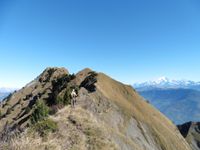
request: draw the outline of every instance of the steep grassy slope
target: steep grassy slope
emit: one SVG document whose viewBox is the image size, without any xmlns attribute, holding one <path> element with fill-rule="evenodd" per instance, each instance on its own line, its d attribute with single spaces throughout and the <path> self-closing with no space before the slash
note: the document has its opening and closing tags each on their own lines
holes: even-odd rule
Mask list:
<svg viewBox="0 0 200 150">
<path fill-rule="evenodd" d="M 122 150 L 190 150 L 189 146 L 172 122 L 140 97 L 131 86 L 128 86 L 114 80 L 102 73 L 96 74 L 89 69 L 85 69 L 77 74 L 75 78 L 70 78 L 70 80 L 62 80 L 69 76 L 67 71 L 59 68 L 53 68 L 45 70 L 38 78 L 21 90 L 13 95 L 7 100 L 2 108 L 2 112 L 5 112 L 10 107 L 15 109 L 1 119 L 0 124 L 2 131 L 1 138 L 2 140 L 1 147 L 8 147 L 11 149 L 47 149 L 58 150 L 62 149 L 103 150 Z M 44 137 L 40 135 L 38 131 L 34 129 L 30 123 L 30 119 L 34 110 L 35 101 L 42 100 L 51 108 L 61 106 L 55 105 L 50 105 L 56 100 L 62 101 L 66 97 L 66 93 L 69 87 L 77 87 L 78 93 L 76 107 L 72 108 L 68 105 L 64 107 L 60 107 L 60 110 L 49 116 L 49 119 L 56 123 L 57 129 L 53 132 L 51 132 Z M 25 90 L 28 95 L 26 98 L 27 103 L 19 101 L 17 100 L 24 97 Z M 25 113 L 29 103 L 32 102 L 31 112 Z M 40 98 L 33 98 L 38 94 Z M 4 132 L 5 129 L 9 129 L 8 132 Z M 23 93 L 23 97 L 19 95 Z M 15 133 L 13 137 L 11 133 Z M 4 139 L 5 136 L 9 138 Z M 18 134 L 16 136 L 16 130 Z"/>
<path fill-rule="evenodd" d="M 142 125 L 142 127 L 138 127 L 142 129 L 143 130 L 139 132 L 142 132 L 144 135 L 143 140 L 139 138 L 139 139 L 151 147 L 152 148 L 149 149 L 183 149 L 188 146 L 184 143 L 181 148 L 179 143 L 182 139 L 175 126 L 164 116 L 150 105 L 143 100 L 132 88 L 131 86 L 126 86 L 122 84 L 111 79 L 103 74 L 99 74 L 99 80 L 101 80 L 97 83 L 97 87 L 101 90 L 103 94 L 111 100 L 122 109 L 121 111 L 126 115 L 124 116 L 129 117 L 126 121 L 128 120 L 131 121 L 131 117 L 135 119 L 138 123 L 140 125 Z M 152 147 L 151 144 L 147 144 L 153 142 L 152 146 L 158 144 L 157 147 L 158 148 Z M 122 128 L 127 126 L 122 125 Z M 146 137 L 144 136 L 149 135 Z"/>
<path fill-rule="evenodd" d="M 172 120 L 177 124 L 186 123 L 184 122 L 193 121 L 197 121 L 199 120 L 200 112 L 200 103 L 199 105 L 200 99 L 200 91 L 189 89 L 160 89 L 154 88 L 154 89 L 142 91 L 139 91 L 139 92 L 145 99 L 149 100 L 151 104 L 152 104 L 164 114 Z M 185 114 L 185 112 L 187 109 L 187 114 Z"/>
</svg>

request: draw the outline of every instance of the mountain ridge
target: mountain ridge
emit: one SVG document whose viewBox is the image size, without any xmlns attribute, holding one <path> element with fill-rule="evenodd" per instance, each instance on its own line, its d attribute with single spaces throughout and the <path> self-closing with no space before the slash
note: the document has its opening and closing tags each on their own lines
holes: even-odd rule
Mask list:
<svg viewBox="0 0 200 150">
<path fill-rule="evenodd" d="M 1 112 L 2 114 L 0 122 L 0 135 L 1 141 L 0 146 L 13 147 L 20 149 L 47 149 L 84 149 L 82 150 L 91 149 L 96 150 L 100 149 L 105 150 L 110 149 L 139 150 L 143 149 L 150 150 L 175 150 L 179 149 L 184 150 L 191 150 L 189 146 L 176 127 L 173 123 L 142 98 L 131 86 L 125 85 L 117 81 L 102 73 L 97 73 L 89 69 L 85 69 L 79 72 L 75 75 L 71 75 L 65 68 L 48 68 L 34 80 L 21 89 L 5 99 L 1 106 Z M 46 137 L 46 142 L 40 135 L 41 130 L 37 131 L 34 124 L 31 124 L 31 121 L 37 112 L 37 106 L 48 108 L 52 110 L 48 117 L 52 123 L 57 125 L 57 129 Z M 70 108 L 68 95 L 71 88 L 75 88 L 78 94 L 77 101 L 75 108 Z M 11 136 L 13 132 L 21 136 Z M 41 126 L 41 120 L 35 124 Z M 47 106 L 42 106 L 42 104 Z M 65 104 L 64 106 L 60 104 Z"/>
<path fill-rule="evenodd" d="M 160 77 L 160 78 L 156 80 L 148 81 L 140 83 L 135 83 L 134 82 L 133 87 L 141 91 L 142 90 L 148 90 L 154 88 L 169 88 L 174 89 L 178 88 L 193 89 L 200 90 L 200 83 L 199 81 L 185 80 L 172 80 L 166 77 Z"/>
</svg>

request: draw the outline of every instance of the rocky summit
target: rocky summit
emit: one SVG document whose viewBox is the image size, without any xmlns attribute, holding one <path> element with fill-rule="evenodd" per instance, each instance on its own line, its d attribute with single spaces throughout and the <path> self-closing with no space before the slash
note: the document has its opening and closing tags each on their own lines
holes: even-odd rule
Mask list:
<svg viewBox="0 0 200 150">
<path fill-rule="evenodd" d="M 0 149 L 23 150 L 48 150 L 135 150 L 191 150 L 190 146 L 182 136 L 176 126 L 167 118 L 142 98 L 132 87 L 116 81 L 104 74 L 95 72 L 87 68 L 75 74 L 71 74 L 64 68 L 47 68 L 41 75 L 21 89 L 10 95 L 1 102 L 0 113 Z M 71 100 L 70 93 L 74 88 L 78 96 L 76 97 L 75 108 L 71 107 Z"/>
</svg>

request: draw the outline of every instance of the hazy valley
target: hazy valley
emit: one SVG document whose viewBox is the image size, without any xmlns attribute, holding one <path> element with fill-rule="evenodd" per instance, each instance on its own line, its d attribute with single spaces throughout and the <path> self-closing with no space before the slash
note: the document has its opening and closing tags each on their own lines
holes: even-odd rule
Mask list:
<svg viewBox="0 0 200 150">
<path fill-rule="evenodd" d="M 137 91 L 147 100 L 164 114 L 168 117 L 176 124 L 180 124 L 191 121 L 199 121 L 200 113 L 200 99 L 199 82 L 189 81 L 169 81 L 169 79 L 165 78 L 152 82 L 146 82 L 141 84 L 135 85 Z"/>
</svg>

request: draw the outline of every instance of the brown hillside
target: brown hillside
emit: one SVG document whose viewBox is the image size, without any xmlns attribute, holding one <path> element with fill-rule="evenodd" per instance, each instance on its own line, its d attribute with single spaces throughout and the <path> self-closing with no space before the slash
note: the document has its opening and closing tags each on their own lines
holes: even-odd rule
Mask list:
<svg viewBox="0 0 200 150">
<path fill-rule="evenodd" d="M 97 150 L 180 150 L 191 150 L 189 146 L 179 132 L 172 122 L 163 115 L 139 96 L 137 92 L 130 86 L 125 85 L 101 73 L 96 74 L 89 69 L 85 69 L 77 73 L 75 77 L 69 75 L 68 71 L 62 68 L 48 68 L 37 78 L 25 87 L 6 99 L 1 106 L 2 116 L 0 122 L 1 135 L 2 142 L 1 147 L 8 147 L 11 149 L 44 149 L 61 150 L 72 149 L 88 150 L 86 149 Z M 72 88 L 69 87 L 77 88 L 78 93 L 77 102 L 75 108 L 71 108 L 71 106 L 67 104 L 63 107 L 59 107 L 59 109 L 56 113 L 49 115 L 49 120 L 50 119 L 57 124 L 57 130 L 48 134 L 44 137 L 39 134 L 31 123 L 30 120 L 37 101 L 44 101 L 48 106 L 51 109 L 58 106 L 58 104 L 54 104 L 55 99 L 61 100 L 65 99 L 67 91 Z M 7 112 L 8 108 L 12 108 L 10 112 Z M 28 106 L 31 110 L 26 112 Z"/>
</svg>

